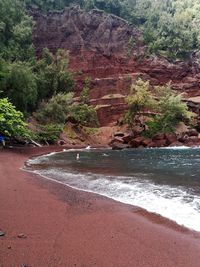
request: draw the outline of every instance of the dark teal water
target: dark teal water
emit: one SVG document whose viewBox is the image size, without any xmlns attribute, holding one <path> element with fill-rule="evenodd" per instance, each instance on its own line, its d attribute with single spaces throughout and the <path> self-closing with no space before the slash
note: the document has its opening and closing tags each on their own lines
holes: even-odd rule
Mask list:
<svg viewBox="0 0 200 267">
<path fill-rule="evenodd" d="M 139 206 L 148 210 L 159 214 L 175 221 L 180 224 L 200 232 L 200 149 L 180 148 L 172 148 L 170 149 L 140 149 L 119 151 L 105 150 L 91 150 L 69 151 L 61 153 L 55 153 L 29 160 L 28 164 L 38 173 L 60 182 L 76 188 L 100 194 L 128 204 Z M 76 158 L 78 152 L 80 156 L 79 161 Z"/>
</svg>

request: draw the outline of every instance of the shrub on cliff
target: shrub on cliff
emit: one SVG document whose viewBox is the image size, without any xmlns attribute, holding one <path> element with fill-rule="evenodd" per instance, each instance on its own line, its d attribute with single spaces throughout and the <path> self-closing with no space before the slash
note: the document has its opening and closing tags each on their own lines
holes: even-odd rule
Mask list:
<svg viewBox="0 0 200 267">
<path fill-rule="evenodd" d="M 155 116 L 152 121 L 151 120 L 148 124 L 147 122 L 149 135 L 153 135 L 159 132 L 171 132 L 175 131 L 175 129 L 179 122 L 181 122 L 182 121 L 189 125 L 192 120 L 193 113 L 188 111 L 188 108 L 186 104 L 182 100 L 181 94 L 177 94 L 171 89 L 169 84 L 165 86 L 160 86 L 156 87 L 156 95 L 158 99 L 157 104 L 154 109 L 161 114 L 156 116 Z"/>
<path fill-rule="evenodd" d="M 64 124 L 66 121 L 67 117 L 69 117 L 73 118 L 76 122 L 86 126 L 97 126 L 98 124 L 98 120 L 97 116 L 96 111 L 93 107 L 86 104 L 81 103 L 79 104 L 73 104 L 73 95 L 75 95 L 71 92 L 72 93 L 63 94 L 65 93 L 60 93 L 52 97 L 49 101 L 41 103 L 41 105 L 37 112 L 34 115 L 38 122 L 43 124 L 52 123 Z"/>
<path fill-rule="evenodd" d="M 36 135 L 36 139 L 40 142 L 44 143 L 53 144 L 57 141 L 63 129 L 63 125 L 61 124 L 53 123 L 49 123 L 51 124 L 43 125 L 39 125 L 38 128 L 38 133 Z"/>
<path fill-rule="evenodd" d="M 98 120 L 97 114 L 95 108 L 86 104 L 79 104 L 77 105 L 73 105 L 70 109 L 70 116 L 76 121 L 83 126 L 96 127 L 99 125 Z"/>
<path fill-rule="evenodd" d="M 130 91 L 130 93 L 126 99 L 126 101 L 128 105 L 128 111 L 125 116 L 125 119 L 127 123 L 131 126 L 133 126 L 135 122 L 136 115 L 138 115 L 143 111 L 146 109 L 147 109 L 151 108 L 155 106 L 155 102 L 149 88 L 149 82 L 147 81 L 143 81 L 142 79 L 138 79 L 135 84 L 132 85 Z"/>
<path fill-rule="evenodd" d="M 126 120 L 132 128 L 134 126 L 135 122 L 136 115 L 140 115 L 142 113 L 147 113 L 149 110 L 149 122 L 146 123 L 148 129 L 145 133 L 149 136 L 162 132 L 162 133 L 169 132 L 173 132 L 179 122 L 183 121 L 188 124 L 191 122 L 193 113 L 189 112 L 186 103 L 183 102 L 180 94 L 178 95 L 171 89 L 169 84 L 165 86 L 159 86 L 153 89 L 154 95 L 150 89 L 149 82 L 145 82 L 140 79 L 135 83 L 137 84 L 132 85 L 131 90 L 129 95 L 126 99 L 129 107 L 128 111 L 126 115 Z"/>
<path fill-rule="evenodd" d="M 69 93 L 65 94 L 63 93 L 59 93 L 51 98 L 48 102 L 45 103 L 45 102 L 42 103 L 40 108 L 39 109 L 35 114 L 36 119 L 41 123 L 46 123 L 50 122 L 59 123 L 65 123 L 66 118 L 69 113 L 70 107 L 72 103 L 73 99 L 73 93 Z"/>
<path fill-rule="evenodd" d="M 82 91 L 80 95 L 80 100 L 82 104 L 88 104 L 89 100 L 89 96 L 91 81 L 91 77 L 86 77 L 84 81 L 84 86 Z"/>
</svg>

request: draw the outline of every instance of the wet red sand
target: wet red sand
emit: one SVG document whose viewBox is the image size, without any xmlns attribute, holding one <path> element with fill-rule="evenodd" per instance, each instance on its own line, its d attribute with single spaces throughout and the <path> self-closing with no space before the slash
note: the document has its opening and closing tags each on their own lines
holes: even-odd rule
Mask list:
<svg viewBox="0 0 200 267">
<path fill-rule="evenodd" d="M 23 266 L 34 267 L 53 267 L 62 266 L 94 267 L 92 266 L 113 267 L 196 267 L 200 267 L 200 238 L 198 234 L 183 228 L 159 216 L 154 215 L 135 207 L 124 205 L 100 196 L 72 189 L 56 183 L 48 181 L 31 173 L 25 172 L 20 169 L 28 157 L 56 150 L 53 148 L 10 150 L 0 150 L 0 229 L 6 232 L 5 236 L 0 238 L 0 267 L 19 267 Z M 18 234 L 24 234 L 26 238 L 18 238 Z"/>
</svg>

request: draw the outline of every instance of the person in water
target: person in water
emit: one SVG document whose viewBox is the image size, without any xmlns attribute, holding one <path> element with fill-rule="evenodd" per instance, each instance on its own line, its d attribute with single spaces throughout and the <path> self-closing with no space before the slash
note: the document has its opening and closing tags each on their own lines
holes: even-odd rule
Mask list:
<svg viewBox="0 0 200 267">
<path fill-rule="evenodd" d="M 80 157 L 79 153 L 77 153 L 76 158 L 78 161 L 80 158 Z"/>
</svg>

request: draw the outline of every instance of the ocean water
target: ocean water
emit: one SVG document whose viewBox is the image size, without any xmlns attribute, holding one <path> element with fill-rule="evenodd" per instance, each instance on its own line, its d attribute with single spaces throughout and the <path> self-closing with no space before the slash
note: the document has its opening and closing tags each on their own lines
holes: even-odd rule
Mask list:
<svg viewBox="0 0 200 267">
<path fill-rule="evenodd" d="M 71 150 L 60 153 L 53 153 L 28 160 L 27 164 L 28 168 L 39 174 L 75 188 L 103 195 L 121 202 L 141 207 L 151 212 L 157 213 L 193 230 L 200 231 L 200 148 L 188 148 L 182 147 L 180 148 L 154 149 L 136 149 L 119 151 L 105 150 Z M 80 156 L 79 160 L 75 159 L 78 152 Z"/>
</svg>

